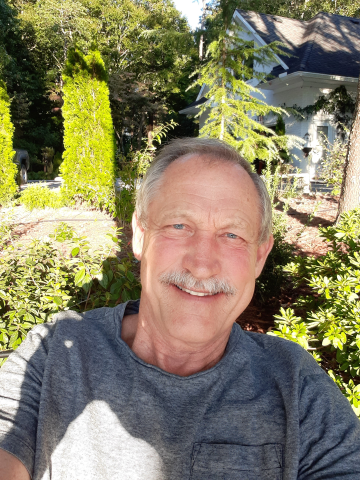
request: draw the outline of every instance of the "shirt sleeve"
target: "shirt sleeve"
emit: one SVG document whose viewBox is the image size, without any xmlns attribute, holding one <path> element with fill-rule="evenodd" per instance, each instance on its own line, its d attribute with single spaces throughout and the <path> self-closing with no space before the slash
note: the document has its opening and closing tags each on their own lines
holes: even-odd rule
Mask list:
<svg viewBox="0 0 360 480">
<path fill-rule="evenodd" d="M 360 422 L 356 416 L 350 404 L 333 381 L 325 372 L 314 375 L 308 375 L 303 379 L 300 397 L 300 455 L 298 480 L 334 480 L 338 479 L 345 480 L 360 480 Z"/>
<path fill-rule="evenodd" d="M 50 328 L 46 325 L 40 325 L 31 330 L 22 344 L 10 356 L 0 370 L 0 448 L 12 454 L 22 462 L 32 477 L 33 472 L 38 418 L 42 381 L 47 355 L 46 337 Z"/>
</svg>

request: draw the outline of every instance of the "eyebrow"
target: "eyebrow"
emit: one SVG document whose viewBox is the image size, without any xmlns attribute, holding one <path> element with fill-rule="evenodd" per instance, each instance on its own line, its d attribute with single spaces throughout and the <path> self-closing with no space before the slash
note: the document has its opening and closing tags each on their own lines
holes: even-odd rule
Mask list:
<svg viewBox="0 0 360 480">
<path fill-rule="evenodd" d="M 235 228 L 248 229 L 250 225 L 248 221 L 238 218 L 231 219 L 227 217 L 219 228 L 222 229 L 228 229 Z M 170 220 L 173 218 L 182 218 L 191 220 L 196 222 L 196 215 L 191 214 L 189 210 L 175 210 L 177 211 L 166 213 L 162 218 L 161 216 L 161 221 L 165 221 Z"/>
</svg>

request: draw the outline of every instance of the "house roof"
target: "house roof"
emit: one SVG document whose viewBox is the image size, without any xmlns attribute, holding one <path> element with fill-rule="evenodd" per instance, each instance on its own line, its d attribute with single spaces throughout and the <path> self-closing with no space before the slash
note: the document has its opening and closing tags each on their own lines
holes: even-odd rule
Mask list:
<svg viewBox="0 0 360 480">
<path fill-rule="evenodd" d="M 237 11 L 265 42 L 279 41 L 286 45 L 286 49 L 293 57 L 281 57 L 288 67 L 287 74 L 300 71 L 351 77 L 358 77 L 360 72 L 360 19 L 347 17 L 321 12 L 309 21 L 305 21 L 237 9 Z M 282 66 L 276 66 L 270 74 L 277 76 L 285 71 Z"/>
<path fill-rule="evenodd" d="M 196 107 L 204 103 L 208 100 L 206 97 L 201 97 L 200 99 L 193 102 L 191 104 L 187 105 L 186 109 Z M 179 113 L 181 113 L 180 111 Z"/>
</svg>

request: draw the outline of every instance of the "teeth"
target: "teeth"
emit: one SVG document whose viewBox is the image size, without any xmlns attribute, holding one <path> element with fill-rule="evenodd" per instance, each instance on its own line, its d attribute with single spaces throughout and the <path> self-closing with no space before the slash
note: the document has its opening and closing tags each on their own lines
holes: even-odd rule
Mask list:
<svg viewBox="0 0 360 480">
<path fill-rule="evenodd" d="M 210 296 L 214 294 L 209 293 L 197 292 L 186 289 L 183 287 L 179 287 L 181 286 L 176 285 L 180 290 L 185 291 L 185 292 L 190 294 L 191 295 L 203 297 L 201 296 Z"/>
</svg>

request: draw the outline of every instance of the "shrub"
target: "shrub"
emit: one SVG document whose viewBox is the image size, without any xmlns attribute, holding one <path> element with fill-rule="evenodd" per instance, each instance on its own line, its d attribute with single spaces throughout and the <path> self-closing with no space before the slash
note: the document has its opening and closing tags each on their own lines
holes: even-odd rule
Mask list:
<svg viewBox="0 0 360 480">
<path fill-rule="evenodd" d="M 30 185 L 22 192 L 20 197 L 20 201 L 28 210 L 39 209 L 43 209 L 47 207 L 56 209 L 65 206 L 67 202 L 64 192 L 62 190 L 56 191 L 51 190 L 44 185 L 34 184 L 35 185 Z"/>
<path fill-rule="evenodd" d="M 286 310 L 282 309 L 276 317 L 276 329 L 270 333 L 291 340 L 306 348 L 336 382 L 344 394 L 349 400 L 358 416 L 360 416 L 360 303 L 359 299 L 360 285 L 360 208 L 341 215 L 340 223 L 335 227 L 319 228 L 320 235 L 332 246 L 328 253 L 318 258 L 310 257 L 303 258 L 298 257 L 286 267 L 286 271 L 294 277 L 296 285 L 307 285 L 311 294 L 299 298 L 295 306 L 297 311 L 291 308 Z"/>
<path fill-rule="evenodd" d="M 290 262 L 293 257 L 293 246 L 285 241 L 286 225 L 286 219 L 283 212 L 279 212 L 274 214 L 273 230 L 274 244 L 272 249 L 266 261 L 265 265 L 261 274 L 256 281 L 255 294 L 255 300 L 260 303 L 263 304 L 274 298 L 278 297 L 285 282 L 287 283 L 287 276 L 283 268 Z"/>
<path fill-rule="evenodd" d="M 140 284 L 131 271 L 133 266 L 131 257 L 122 260 L 111 254 L 112 247 L 107 247 L 99 251 L 89 254 L 89 244 L 85 237 L 77 237 L 72 228 L 63 223 L 58 227 L 53 236 L 54 241 L 67 243 L 71 251 L 70 257 L 63 256 L 50 242 L 35 241 L 25 250 L 14 250 L 12 246 L 7 247 L 0 258 L 0 350 L 15 349 L 23 340 L 30 329 L 36 324 L 51 321 L 53 315 L 60 311 L 70 309 L 80 312 L 103 306 L 114 306 L 118 303 L 140 297 Z M 115 231 L 108 234 L 114 243 L 115 251 L 120 249 L 120 243 L 117 236 L 119 232 Z"/>
<path fill-rule="evenodd" d="M 325 152 L 325 156 L 321 163 L 320 178 L 333 187 L 331 194 L 334 195 L 340 195 L 346 157 L 348 146 L 347 142 L 345 142 L 338 138 L 331 144 L 326 137 L 323 140 L 323 148 Z M 348 133 L 348 131 L 345 127 L 345 132 Z"/>
<path fill-rule="evenodd" d="M 0 79 L 0 205 L 7 204 L 14 196 L 17 190 L 16 180 L 17 168 L 13 160 L 15 153 L 13 149 L 13 136 L 14 128 L 10 116 L 10 101 L 6 91 L 6 87 L 4 82 Z"/>
<path fill-rule="evenodd" d="M 69 197 L 78 196 L 82 199 L 96 206 L 114 208 L 115 158 L 115 141 L 110 109 L 109 96 L 106 71 L 99 52 L 93 51 L 86 57 L 78 50 L 70 49 L 63 76 L 64 82 L 64 105 L 62 109 L 64 120 L 64 147 L 63 162 L 59 168 L 64 181 L 64 187 Z"/>
<path fill-rule="evenodd" d="M 28 172 L 28 180 L 52 180 L 57 176 L 58 176 L 56 172 L 49 173 L 41 171 L 37 172 Z"/>
<path fill-rule="evenodd" d="M 271 299 L 279 296 L 282 287 L 287 280 L 284 270 L 284 266 L 288 264 L 292 258 L 293 246 L 284 241 L 287 227 L 286 213 L 289 207 L 289 200 L 297 195 L 297 180 L 294 181 L 288 178 L 283 181 L 280 172 L 284 169 L 284 165 L 276 165 L 273 173 L 268 168 L 262 177 L 267 188 L 272 204 L 273 227 L 272 231 L 274 238 L 274 245 L 268 257 L 260 277 L 256 280 L 255 296 L 255 300 L 260 303 L 266 303 Z M 279 197 L 285 197 L 285 204 L 284 202 L 280 211 L 276 208 L 280 206 Z M 292 166 L 286 165 L 287 170 Z"/>
</svg>

